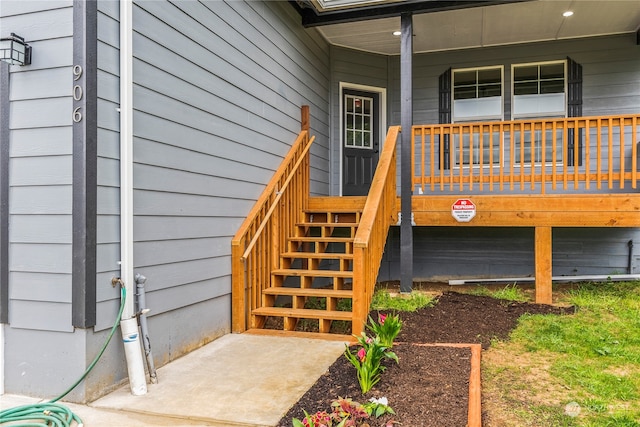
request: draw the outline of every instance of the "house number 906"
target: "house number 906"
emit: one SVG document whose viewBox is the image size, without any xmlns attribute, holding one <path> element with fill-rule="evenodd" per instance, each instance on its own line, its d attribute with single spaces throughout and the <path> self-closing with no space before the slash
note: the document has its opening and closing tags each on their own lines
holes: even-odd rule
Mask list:
<svg viewBox="0 0 640 427">
<path fill-rule="evenodd" d="M 73 97 L 74 101 L 81 101 L 83 97 L 83 87 L 79 84 L 75 84 L 73 87 Z M 73 109 L 72 118 L 73 122 L 78 123 L 82 120 L 82 116 L 81 105 Z M 73 69 L 74 81 L 78 81 L 81 77 L 83 73 L 82 66 L 78 65 L 74 65 Z"/>
</svg>

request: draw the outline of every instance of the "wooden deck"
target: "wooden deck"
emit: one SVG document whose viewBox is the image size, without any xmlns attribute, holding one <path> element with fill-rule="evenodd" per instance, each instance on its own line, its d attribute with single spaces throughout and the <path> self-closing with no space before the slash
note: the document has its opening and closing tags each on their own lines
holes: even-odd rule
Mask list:
<svg viewBox="0 0 640 427">
<path fill-rule="evenodd" d="M 536 302 L 552 303 L 552 227 L 640 227 L 639 155 L 640 115 L 527 121 L 413 126 L 412 215 L 415 226 L 462 227 L 534 227 Z M 397 223 L 401 204 L 396 185 L 396 142 L 400 128 L 392 127 L 386 139 L 369 195 L 365 197 L 309 197 L 309 149 L 313 139 L 308 132 L 308 110 L 303 109 L 303 129 L 289 154 L 232 241 L 233 309 L 233 331 L 242 332 L 249 328 L 261 328 L 269 317 L 282 317 L 285 331 L 294 333 L 299 319 L 317 319 L 321 337 L 330 331 L 332 321 L 350 321 L 354 335 L 363 331 L 390 225 Z M 463 200 L 473 210 L 472 218 L 454 215 L 454 205 Z M 313 298 L 324 299 L 326 308 L 306 307 L 307 301 Z M 339 308 L 339 301 L 351 299 L 351 311 Z M 290 306 L 277 306 L 276 301 L 283 297 L 291 299 Z"/>
</svg>

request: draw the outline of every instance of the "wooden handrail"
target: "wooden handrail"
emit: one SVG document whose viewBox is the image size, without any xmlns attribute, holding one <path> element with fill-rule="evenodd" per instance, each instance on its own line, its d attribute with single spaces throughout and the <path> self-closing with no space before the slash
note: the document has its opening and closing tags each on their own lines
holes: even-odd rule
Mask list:
<svg viewBox="0 0 640 427">
<path fill-rule="evenodd" d="M 427 125 L 416 125 L 412 127 L 413 185 L 431 192 L 464 192 L 485 191 L 537 192 L 544 194 L 548 191 L 568 191 L 570 184 L 574 190 L 587 191 L 600 190 L 605 184 L 609 190 L 617 186 L 621 189 L 629 187 L 636 190 L 638 178 L 638 152 L 640 115 L 624 115 L 507 121 Z"/>
<path fill-rule="evenodd" d="M 241 333 L 247 329 L 248 316 L 252 309 L 259 308 L 262 304 L 262 290 L 270 285 L 271 272 L 276 266 L 278 258 L 298 219 L 308 204 L 309 190 L 309 151 L 314 139 L 309 137 L 308 122 L 308 108 L 302 108 L 302 130 L 293 144 L 290 150 L 231 241 L 232 251 L 232 331 Z"/>
<path fill-rule="evenodd" d="M 396 152 L 397 138 L 400 131 L 400 126 L 393 126 L 388 131 L 378 165 L 376 169 L 354 241 L 352 323 L 352 333 L 358 335 L 363 331 L 366 321 L 389 228 L 394 219 L 396 199 Z"/>
<path fill-rule="evenodd" d="M 365 246 L 369 241 L 371 237 L 371 231 L 377 218 L 378 207 L 384 195 L 385 186 L 387 183 L 387 178 L 392 168 L 395 169 L 394 155 L 396 150 L 396 143 L 398 135 L 400 132 L 400 126 L 392 126 L 389 129 L 379 161 L 372 182 L 368 196 L 363 209 L 363 212 L 354 241 L 354 246 Z"/>
<path fill-rule="evenodd" d="M 272 178 L 263 191 L 231 241 L 232 245 L 238 245 L 246 235 L 252 223 L 254 222 L 262 207 L 267 204 L 269 198 L 273 194 L 278 182 L 283 175 L 286 169 L 286 165 L 290 163 L 296 154 L 302 144 L 306 142 L 305 139 L 307 136 L 307 131 L 301 131 L 297 137 L 291 148 L 278 169 L 274 174 Z"/>
<path fill-rule="evenodd" d="M 276 196 L 272 202 L 270 207 L 257 229 L 253 238 L 247 246 L 246 250 L 242 255 L 241 260 L 244 262 L 255 245 L 257 241 L 267 224 L 273 213 L 278 206 L 278 204 L 284 193 L 287 189 L 291 181 L 301 165 L 310 149 L 311 145 L 315 141 L 315 136 L 313 136 L 302 151 L 298 159 L 289 173 L 281 188 L 275 191 Z"/>
</svg>

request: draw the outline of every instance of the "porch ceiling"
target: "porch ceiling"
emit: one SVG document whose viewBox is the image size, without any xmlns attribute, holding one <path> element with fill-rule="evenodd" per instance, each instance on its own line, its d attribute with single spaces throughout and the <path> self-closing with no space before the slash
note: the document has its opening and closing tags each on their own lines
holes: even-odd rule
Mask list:
<svg viewBox="0 0 640 427">
<path fill-rule="evenodd" d="M 640 1 L 630 0 L 535 0 L 478 7 L 478 2 L 468 2 L 474 7 L 414 14 L 414 52 L 418 53 L 545 41 L 637 32 L 640 26 Z M 365 12 L 361 12 L 359 21 L 339 22 L 339 17 L 329 25 L 314 24 L 331 44 L 371 52 L 389 55 L 400 55 L 400 38 L 391 34 L 400 28 L 400 16 L 375 19 L 368 18 Z M 563 17 L 563 11 L 574 11 L 573 16 Z"/>
</svg>

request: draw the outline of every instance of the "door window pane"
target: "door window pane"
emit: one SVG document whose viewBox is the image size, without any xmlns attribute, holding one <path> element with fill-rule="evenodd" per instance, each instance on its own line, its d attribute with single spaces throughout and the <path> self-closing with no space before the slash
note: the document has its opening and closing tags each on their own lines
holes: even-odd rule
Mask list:
<svg viewBox="0 0 640 427">
<path fill-rule="evenodd" d="M 371 149 L 373 145 L 372 123 L 373 119 L 372 113 L 373 99 L 364 97 L 347 94 L 345 97 L 345 146 L 350 147 Z"/>
</svg>

